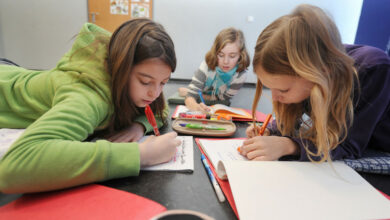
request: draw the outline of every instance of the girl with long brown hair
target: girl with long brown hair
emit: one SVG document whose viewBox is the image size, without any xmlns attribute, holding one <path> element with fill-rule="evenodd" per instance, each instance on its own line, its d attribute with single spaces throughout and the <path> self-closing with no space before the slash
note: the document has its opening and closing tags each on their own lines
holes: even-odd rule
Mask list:
<svg viewBox="0 0 390 220">
<path fill-rule="evenodd" d="M 241 149 L 242 154 L 253 160 L 276 160 L 284 156 L 290 156 L 294 159 L 316 161 L 320 162 L 348 158 L 353 159 L 361 157 L 363 152 L 368 148 L 375 148 L 382 151 L 390 152 L 390 59 L 384 52 L 377 48 L 360 45 L 343 45 L 337 28 L 333 21 L 319 7 L 308 5 L 300 5 L 290 14 L 280 17 L 265 28 L 257 40 L 253 62 L 253 67 L 258 79 L 253 105 L 255 111 L 264 86 L 268 87 L 272 93 L 273 109 L 276 120 L 267 128 L 266 136 L 256 136 L 257 132 L 254 126 L 250 126 L 247 130 L 248 138 Z"/>
<path fill-rule="evenodd" d="M 137 141 L 146 133 L 152 131 L 152 127 L 148 124 L 144 112 L 144 107 L 149 104 L 156 115 L 159 126 L 163 125 L 167 115 L 162 89 L 169 79 L 176 66 L 176 59 L 173 42 L 162 26 L 148 19 L 142 18 L 127 21 L 112 34 L 93 24 L 85 24 L 75 40 L 72 49 L 60 60 L 55 68 L 45 71 L 28 70 L 20 67 L 8 65 L 0 65 L 0 92 L 2 99 L 0 103 L 0 128 L 27 128 L 24 132 L 7 150 L 5 154 L 0 156 L 0 191 L 4 193 L 26 193 L 53 190 L 99 181 L 130 176 L 137 176 L 141 166 L 157 164 L 167 161 L 174 155 L 176 148 L 180 143 L 175 132 L 156 137 L 152 136 L 139 145 Z M 109 140 L 84 141 L 96 131 Z"/>
</svg>

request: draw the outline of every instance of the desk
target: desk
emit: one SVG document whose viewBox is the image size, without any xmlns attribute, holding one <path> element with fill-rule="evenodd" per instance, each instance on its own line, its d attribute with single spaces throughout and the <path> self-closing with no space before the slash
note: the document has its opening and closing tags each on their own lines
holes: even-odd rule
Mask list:
<svg viewBox="0 0 390 220">
<path fill-rule="evenodd" d="M 201 212 L 217 219 L 237 219 L 228 202 L 220 203 L 215 193 L 200 159 L 200 152 L 194 141 L 194 173 L 142 171 L 138 177 L 130 177 L 102 182 L 101 184 L 118 189 L 134 193 L 141 196 L 151 199 L 163 205 L 169 209 L 188 209 Z M 232 100 L 233 105 L 237 107 L 246 108 L 250 109 L 254 93 L 254 86 L 250 85 L 246 85 L 240 91 Z M 376 188 L 390 195 L 390 175 L 386 175 L 366 174 L 362 173 L 361 175 Z M 263 94 L 266 100 L 260 100 L 259 106 L 259 110 L 265 113 L 271 113 L 272 107 L 270 100 L 271 95 L 269 91 L 265 90 Z M 167 97 L 177 91 L 177 88 L 186 84 L 189 82 L 171 81 L 164 88 L 164 93 Z M 241 122 L 236 124 L 237 130 L 233 137 L 244 137 L 247 123 Z M 8 195 L 0 194 L 0 206 L 16 199 L 21 195 Z M 172 130 L 170 125 L 171 121 L 169 119 L 169 125 L 162 129 L 162 134 Z M 171 115 L 176 106 L 170 104 Z"/>
</svg>

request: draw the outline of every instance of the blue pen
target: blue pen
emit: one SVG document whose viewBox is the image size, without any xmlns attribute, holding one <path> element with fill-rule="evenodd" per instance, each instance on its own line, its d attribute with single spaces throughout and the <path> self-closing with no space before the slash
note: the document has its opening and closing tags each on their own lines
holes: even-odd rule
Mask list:
<svg viewBox="0 0 390 220">
<path fill-rule="evenodd" d="M 201 90 L 198 90 L 198 92 L 201 102 L 205 104 L 205 101 L 203 97 L 202 92 Z"/>
<path fill-rule="evenodd" d="M 225 198 L 222 191 L 220 187 L 211 170 L 210 166 L 209 166 L 207 161 L 204 155 L 202 153 L 201 155 L 201 159 L 205 167 L 211 182 L 213 186 L 217 196 L 220 202 L 224 202 L 225 200 Z"/>
</svg>

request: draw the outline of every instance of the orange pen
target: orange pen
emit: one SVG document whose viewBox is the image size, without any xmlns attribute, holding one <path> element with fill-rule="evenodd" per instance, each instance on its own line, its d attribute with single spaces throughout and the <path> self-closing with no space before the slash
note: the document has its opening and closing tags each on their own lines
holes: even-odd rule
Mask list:
<svg viewBox="0 0 390 220">
<path fill-rule="evenodd" d="M 160 135 L 154 115 L 149 105 L 146 105 L 145 108 L 145 114 L 149 123 L 152 125 L 155 135 L 158 136 Z"/>
<path fill-rule="evenodd" d="M 262 136 L 263 136 L 264 133 L 267 126 L 269 122 L 272 117 L 272 114 L 268 114 L 265 121 L 264 122 L 261 128 L 260 127 L 259 135 Z"/>
</svg>

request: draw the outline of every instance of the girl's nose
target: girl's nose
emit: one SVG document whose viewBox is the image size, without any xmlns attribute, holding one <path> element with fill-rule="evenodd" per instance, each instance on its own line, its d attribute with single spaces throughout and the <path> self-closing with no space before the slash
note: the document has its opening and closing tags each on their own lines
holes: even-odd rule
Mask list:
<svg viewBox="0 0 390 220">
<path fill-rule="evenodd" d="M 226 55 L 223 59 L 224 64 L 228 64 L 229 63 L 229 59 Z"/>
<path fill-rule="evenodd" d="M 162 90 L 162 86 L 156 86 L 154 87 L 149 89 L 148 92 L 148 96 L 152 98 L 153 98 L 153 100 L 157 98 L 160 94 Z"/>
<path fill-rule="evenodd" d="M 279 93 L 275 91 L 271 91 L 272 95 L 272 100 L 275 101 L 279 101 L 279 96 L 281 95 L 277 94 Z"/>
</svg>

